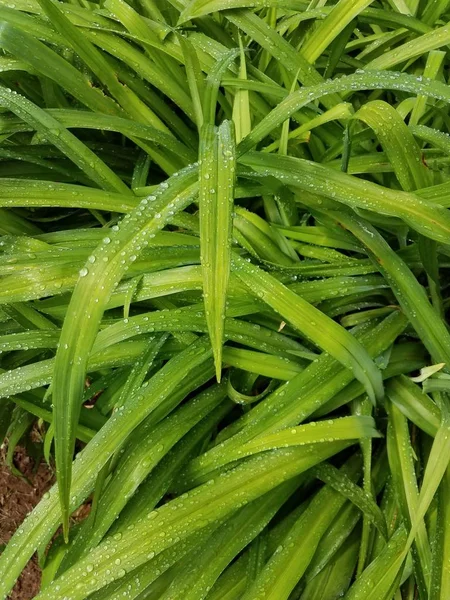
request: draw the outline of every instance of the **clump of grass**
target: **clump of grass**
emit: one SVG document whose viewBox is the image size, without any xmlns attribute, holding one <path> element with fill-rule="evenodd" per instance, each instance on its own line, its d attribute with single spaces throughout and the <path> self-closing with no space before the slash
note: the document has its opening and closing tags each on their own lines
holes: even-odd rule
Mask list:
<svg viewBox="0 0 450 600">
<path fill-rule="evenodd" d="M 240 0 L 122 0 L 54 2 L 50 0 L 0 0 L 0 397 L 0 438 L 9 437 L 11 451 L 38 419 L 45 434 L 42 449 L 47 461 L 55 460 L 58 482 L 26 519 L 0 556 L 0 597 L 5 599 L 30 557 L 37 552 L 44 572 L 40 600 L 120 599 L 264 600 L 443 600 L 450 597 L 450 429 L 449 392 L 450 336 L 447 325 L 450 233 L 447 50 L 450 41 L 447 0 L 244 1 Z M 70 527 L 69 515 L 90 498 L 93 510 L 83 523 Z"/>
</svg>

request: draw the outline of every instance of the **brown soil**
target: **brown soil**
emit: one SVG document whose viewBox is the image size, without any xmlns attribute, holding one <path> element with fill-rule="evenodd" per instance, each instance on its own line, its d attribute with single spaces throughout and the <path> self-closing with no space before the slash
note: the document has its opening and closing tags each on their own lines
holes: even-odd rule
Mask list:
<svg viewBox="0 0 450 600">
<path fill-rule="evenodd" d="M 6 452 L 4 448 L 0 451 L 0 544 L 5 544 L 26 516 L 39 501 L 45 492 L 51 487 L 54 477 L 52 471 L 44 461 L 36 469 L 33 459 L 28 456 L 20 446 L 14 453 L 14 464 L 24 476 L 24 478 L 14 476 L 5 464 L 5 456 Z M 35 597 L 39 591 L 40 579 L 41 574 L 35 557 L 28 564 L 19 579 L 9 597 L 10 600 L 29 600 Z"/>
</svg>

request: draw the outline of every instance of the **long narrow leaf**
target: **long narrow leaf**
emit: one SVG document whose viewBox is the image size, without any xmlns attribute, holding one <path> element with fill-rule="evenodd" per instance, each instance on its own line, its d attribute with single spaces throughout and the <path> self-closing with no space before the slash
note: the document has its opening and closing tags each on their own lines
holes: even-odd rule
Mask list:
<svg viewBox="0 0 450 600">
<path fill-rule="evenodd" d="M 216 132 L 213 125 L 205 124 L 201 137 L 200 158 L 200 185 L 199 198 L 200 218 L 201 258 L 204 281 L 203 288 L 206 317 L 215 359 L 217 381 L 221 380 L 222 357 L 225 311 L 231 256 L 231 240 L 235 169 L 234 144 L 234 132 L 231 122 L 225 121 Z"/>
</svg>

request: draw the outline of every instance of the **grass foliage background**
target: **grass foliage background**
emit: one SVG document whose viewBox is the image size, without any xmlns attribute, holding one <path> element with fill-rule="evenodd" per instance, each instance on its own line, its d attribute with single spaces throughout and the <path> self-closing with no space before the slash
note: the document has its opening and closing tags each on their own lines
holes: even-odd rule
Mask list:
<svg viewBox="0 0 450 600">
<path fill-rule="evenodd" d="M 37 451 L 56 461 L 57 484 L 26 519 L 0 556 L 0 597 L 5 599 L 30 557 L 37 551 L 44 574 L 39 600 L 127 599 L 196 600 L 447 600 L 450 596 L 450 336 L 447 324 L 450 254 L 450 162 L 448 60 L 450 2 L 439 0 L 107 0 L 99 4 L 85 0 L 0 0 L 0 439 L 9 438 L 9 464 L 15 447 L 38 419 L 43 436 Z M 90 517 L 71 527 L 70 514 L 91 498 Z"/>
</svg>

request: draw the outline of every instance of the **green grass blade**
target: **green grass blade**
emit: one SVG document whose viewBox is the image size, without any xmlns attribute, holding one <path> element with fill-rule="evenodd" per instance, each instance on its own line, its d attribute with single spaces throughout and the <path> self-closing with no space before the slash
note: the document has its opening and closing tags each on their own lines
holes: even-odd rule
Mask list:
<svg viewBox="0 0 450 600">
<path fill-rule="evenodd" d="M 317 361 L 313 361 L 303 372 L 270 394 L 258 405 L 239 419 L 229 430 L 225 430 L 226 437 L 218 446 L 211 449 L 188 466 L 185 476 L 186 481 L 197 481 L 207 473 L 227 463 L 229 454 L 246 442 L 265 432 L 276 431 L 283 427 L 293 427 L 304 420 L 332 398 L 344 387 L 353 380 L 353 373 L 326 354 L 323 354 Z M 378 327 L 366 329 L 363 336 L 359 338 L 368 350 L 371 356 L 376 356 L 391 345 L 406 326 L 406 320 L 399 312 L 388 317 Z"/>
<path fill-rule="evenodd" d="M 404 191 L 412 191 L 416 189 L 428 187 L 432 183 L 431 174 L 422 161 L 421 152 L 411 133 L 397 111 L 388 103 L 381 101 L 373 101 L 366 104 L 355 114 L 355 118 L 360 119 L 374 130 L 393 167 L 399 181 Z"/>
<path fill-rule="evenodd" d="M 75 25 L 73 25 L 56 4 L 48 0 L 39 0 L 41 6 L 52 24 L 70 45 L 79 56 L 106 87 L 121 107 L 138 121 L 145 120 L 152 122 L 153 115 L 146 119 L 147 115 L 148 109 L 144 106 L 130 89 L 120 83 L 116 75 L 112 70 L 108 62 L 86 37 Z"/>
<path fill-rule="evenodd" d="M 418 501 L 419 495 L 413 458 L 413 450 L 410 439 L 407 420 L 395 406 L 390 406 L 388 410 L 389 418 L 387 440 L 388 456 L 395 489 L 398 501 L 403 517 L 409 528 L 414 520 L 418 507 Z M 417 530 L 413 555 L 415 566 L 415 574 L 420 593 L 426 596 L 429 592 L 431 568 L 431 551 L 424 522 L 422 522 Z"/>
<path fill-rule="evenodd" d="M 226 13 L 227 19 L 248 35 L 278 61 L 294 76 L 305 86 L 319 84 L 323 81 L 322 77 L 316 69 L 304 58 L 302 54 L 258 16 L 250 11 L 245 9 L 238 11 L 230 11 Z M 329 97 L 323 98 L 323 104 L 328 109 L 341 102 L 339 95 L 331 92 Z M 283 121 L 290 116 L 288 114 Z"/>
<path fill-rule="evenodd" d="M 333 600 L 343 596 L 349 587 L 357 559 L 359 538 L 356 530 L 344 543 L 332 562 L 325 567 L 318 575 L 306 584 L 301 596 L 301 600 Z"/>
<path fill-rule="evenodd" d="M 330 464 L 324 463 L 315 468 L 313 472 L 318 478 L 343 495 L 359 508 L 368 519 L 374 524 L 386 540 L 387 537 L 387 526 L 383 514 L 373 499 L 369 496 L 357 485 L 352 482 L 346 475 L 342 473 Z"/>
<path fill-rule="evenodd" d="M 66 555 L 64 562 L 64 569 L 73 565 L 99 543 L 117 518 L 138 487 L 176 443 L 195 425 L 223 402 L 226 392 L 226 385 L 209 388 L 155 425 L 155 419 L 152 414 L 138 426 L 133 434 L 133 438 L 125 445 L 123 454 L 119 457 L 113 473 L 99 498 L 98 516 L 92 524 L 86 521 L 81 528 L 70 551 Z"/>
<path fill-rule="evenodd" d="M 445 57 L 445 52 L 436 50 L 430 52 L 427 58 L 427 61 L 423 72 L 424 76 L 433 79 L 437 79 Z M 426 109 L 427 99 L 425 96 L 419 96 L 416 100 L 415 104 L 410 116 L 409 125 L 415 126 L 419 124 L 419 121 L 423 115 Z"/>
<path fill-rule="evenodd" d="M 75 460 L 73 467 L 73 476 L 69 511 L 75 510 L 93 489 L 98 472 L 145 416 L 167 399 L 178 384 L 183 381 L 192 369 L 206 361 L 211 355 L 210 345 L 205 341 L 199 341 L 185 351 L 180 353 L 159 370 L 145 389 L 145 394 L 135 396 L 125 409 L 114 412 L 101 431 Z M 62 515 L 57 484 L 34 510 L 16 533 L 14 542 L 0 556 L 0 594 L 7 595 L 21 571 L 31 557 L 37 547 L 47 543 L 62 521 Z"/>
<path fill-rule="evenodd" d="M 365 68 L 377 70 L 389 69 L 408 60 L 415 58 L 425 53 L 439 48 L 446 45 L 450 42 L 450 25 L 446 24 L 415 39 L 407 42 L 401 46 L 385 53 L 367 64 Z"/>
<path fill-rule="evenodd" d="M 375 560 L 367 567 L 345 595 L 343 600 L 384 600 L 401 570 L 404 556 L 403 551 L 407 537 L 406 530 L 401 526 L 393 535 Z"/>
<path fill-rule="evenodd" d="M 305 510 L 292 525 L 278 547 L 267 562 L 264 568 L 243 596 L 243 600 L 253 600 L 253 598 L 264 598 L 268 600 L 287 600 L 290 594 L 310 563 L 320 540 L 345 502 L 345 498 L 329 486 L 324 486 L 315 496 Z M 351 479 L 356 479 L 360 464 L 358 457 L 354 457 L 340 469 Z"/>
<path fill-rule="evenodd" d="M 1 202 L 2 206 L 12 207 L 17 206 L 24 207 L 28 206 L 49 207 L 72 207 L 103 210 L 120 213 L 127 213 L 137 206 L 139 200 L 133 196 L 88 187 L 61 183 L 54 184 L 47 181 L 14 179 L 6 178 L 0 178 Z M 31 236 L 42 232 L 34 225 L 29 222 L 27 230 Z M 2 223 L 12 219 L 15 215 L 11 210 L 6 212 L 2 212 Z M 16 231 L 10 231 L 11 234 L 25 233 L 23 229 Z M 22 221 L 27 222 L 22 217 Z"/>
<path fill-rule="evenodd" d="M 274 433 L 263 434 L 244 444 L 234 454 L 235 458 L 247 456 L 257 453 L 277 448 L 308 444 L 321 443 L 332 440 L 335 441 L 339 440 L 367 438 L 372 437 L 378 437 L 379 435 L 374 426 L 375 424 L 371 417 L 342 417 L 342 418 L 323 421 L 317 421 L 300 426 L 282 430 Z"/>
<path fill-rule="evenodd" d="M 231 255 L 231 238 L 235 172 L 234 143 L 234 133 L 232 125 L 229 121 L 225 121 L 216 132 L 214 126 L 205 124 L 201 137 L 200 160 L 200 189 L 199 194 L 201 257 L 203 277 L 203 289 L 206 317 L 215 359 L 217 380 L 220 381 L 221 375 L 225 312 Z"/>
<path fill-rule="evenodd" d="M 449 516 L 450 502 L 449 494 L 450 492 L 450 469 L 448 468 L 441 482 L 438 499 L 438 518 L 436 546 L 433 558 L 433 566 L 430 591 L 430 600 L 438 600 L 444 597 L 450 593 L 450 577 L 448 568 L 450 559 L 450 514 Z"/>
<path fill-rule="evenodd" d="M 109 114 L 117 114 L 119 108 L 115 102 L 96 89 L 90 86 L 87 78 L 65 59 L 37 39 L 7 23 L 2 23 L 0 30 L 0 45 L 17 58 L 24 60 L 39 72 L 51 78 L 84 104 L 92 110 Z"/>
<path fill-rule="evenodd" d="M 292 360 L 282 357 L 268 355 L 239 348 L 224 347 L 223 352 L 223 360 L 226 365 L 230 365 L 242 370 L 272 378 L 283 380 L 289 380 L 302 370 L 302 365 Z"/>
<path fill-rule="evenodd" d="M 177 177 L 170 183 L 163 183 L 155 195 L 151 205 L 148 199 L 144 199 L 136 210 L 124 219 L 110 237 L 106 236 L 80 273 L 80 279 L 74 291 L 68 311 L 73 316 L 65 321 L 61 333 L 60 344 L 56 357 L 53 384 L 53 391 L 55 418 L 55 441 L 57 469 L 61 501 L 64 513 L 64 523 L 67 528 L 73 450 L 74 446 L 74 426 L 77 420 L 80 399 L 83 387 L 88 354 L 92 346 L 105 306 L 114 287 L 120 280 L 126 269 L 135 259 L 145 244 L 146 239 L 164 226 L 170 216 L 190 203 L 197 190 L 192 185 L 194 174 L 188 169 L 184 174 Z"/>
<path fill-rule="evenodd" d="M 318 25 L 302 46 L 302 54 L 308 62 L 314 63 L 317 59 L 346 26 L 362 11 L 372 3 L 372 0 L 340 0 L 333 8 L 326 18 Z"/>
<path fill-rule="evenodd" d="M 242 89 L 238 89 L 235 94 L 233 105 L 233 109 L 232 118 L 235 126 L 236 138 L 236 142 L 238 143 L 251 132 L 251 116 L 249 96 L 248 90 Z M 241 37 L 239 37 L 240 55 L 239 80 L 247 80 L 246 58 Z"/>
<path fill-rule="evenodd" d="M 130 568 L 135 568 L 147 560 L 149 555 L 154 556 L 174 544 L 173 537 L 161 536 L 161 531 L 166 531 L 169 526 L 173 536 L 183 539 L 236 510 L 236 497 L 242 503 L 247 503 L 291 478 L 346 447 L 348 443 L 342 442 L 327 445 L 327 451 L 308 453 L 298 449 L 277 451 L 267 455 L 263 462 L 253 459 L 224 474 L 216 485 L 204 484 L 201 495 L 198 489 L 188 493 L 186 497 L 177 499 L 150 513 L 150 527 L 148 517 L 142 523 L 123 534 L 119 540 L 110 538 L 96 548 L 84 559 L 80 561 L 36 597 L 40 600 L 55 600 L 63 594 L 71 593 L 74 600 L 80 600 L 110 582 L 111 562 L 104 556 L 107 547 L 108 553 L 114 551 L 116 560 L 120 560 L 120 566 L 114 567 L 115 578 L 121 579 Z M 95 576 L 83 579 L 79 576 L 92 566 Z M 131 544 L 137 549 L 132 557 L 128 556 Z"/>
<path fill-rule="evenodd" d="M 439 409 L 429 396 L 423 393 L 418 386 L 413 383 L 407 376 L 400 376 L 389 381 L 386 388 L 386 393 L 390 401 L 412 422 L 429 435 L 435 437 L 440 425 L 440 413 Z"/>
<path fill-rule="evenodd" d="M 202 547 L 195 551 L 178 575 L 173 580 L 166 593 L 162 596 L 161 600 L 168 600 L 175 597 L 184 597 L 188 600 L 200 600 L 207 597 L 207 593 L 221 572 L 238 554 L 245 547 L 260 533 L 298 484 L 298 479 L 293 479 L 246 506 L 225 523 Z"/>
<path fill-rule="evenodd" d="M 417 77 L 404 73 L 388 73 L 372 71 L 365 73 L 357 73 L 350 75 L 346 75 L 324 83 L 309 82 L 307 86 L 291 94 L 267 115 L 238 146 L 238 154 L 241 155 L 247 152 L 263 139 L 275 128 L 280 125 L 289 117 L 309 103 L 324 96 L 341 92 L 361 90 L 382 89 L 399 90 L 416 94 L 422 94 L 450 103 L 450 92 L 444 83 Z"/>
<path fill-rule="evenodd" d="M 356 217 L 341 215 L 339 218 L 343 225 L 355 234 L 361 242 L 365 243 L 383 274 L 390 284 L 402 308 L 409 317 L 413 325 L 420 336 L 425 346 L 429 351 L 435 363 L 443 362 L 450 365 L 450 336 L 444 324 L 437 313 L 428 301 L 424 290 L 410 270 L 401 259 L 389 246 L 375 228 Z"/>
<path fill-rule="evenodd" d="M 203 123 L 203 111 L 204 87 L 204 80 L 197 54 L 195 48 L 187 37 L 180 35 L 178 38 L 183 51 L 187 78 L 196 118 L 197 127 L 200 133 Z"/>
<path fill-rule="evenodd" d="M 117 131 L 130 138 L 138 138 L 151 142 L 160 148 L 166 148 L 175 154 L 179 154 L 187 162 L 193 162 L 195 155 L 164 128 L 159 123 L 149 125 L 122 117 L 71 109 L 47 109 L 47 112 L 67 128 L 79 128 L 98 129 L 104 131 Z M 0 121 L 0 131 L 6 133 L 13 133 L 32 130 L 30 125 L 14 117 L 1 116 Z"/>
<path fill-rule="evenodd" d="M 233 271 L 250 290 L 259 290 L 257 295 L 273 308 L 304 335 L 347 367 L 353 370 L 356 378 L 363 382 L 372 401 L 383 396 L 383 390 L 380 373 L 357 340 L 350 334 L 286 287 L 274 278 L 257 267 L 234 255 L 233 260 Z"/>
<path fill-rule="evenodd" d="M 28 123 L 37 131 L 41 133 L 76 164 L 88 177 L 102 188 L 112 191 L 119 192 L 126 195 L 131 193 L 129 189 L 117 175 L 93 152 L 84 144 L 62 126 L 57 120 L 24 97 L 7 88 L 0 86 L 0 103 Z"/>
<path fill-rule="evenodd" d="M 450 421 L 450 414 L 447 406 L 441 403 L 441 425 L 434 438 L 428 458 L 423 477 L 422 484 L 419 495 L 417 509 L 415 513 L 408 539 L 408 548 L 417 535 L 423 519 L 444 476 L 450 460 L 450 437 L 449 433 Z"/>
<path fill-rule="evenodd" d="M 450 233 L 450 219 L 447 211 L 438 206 L 431 203 L 424 204 L 423 200 L 414 195 L 392 190 L 368 181 L 363 182 L 357 178 L 342 172 L 332 170 L 320 164 L 302 159 L 277 155 L 254 152 L 241 157 L 240 162 L 254 168 L 264 180 L 268 176 L 273 176 L 296 189 L 302 189 L 343 203 L 353 208 L 363 208 L 385 214 L 399 217 L 421 234 L 441 242 L 446 242 Z M 309 202 L 310 198 L 306 198 L 304 202 Z"/>
</svg>

